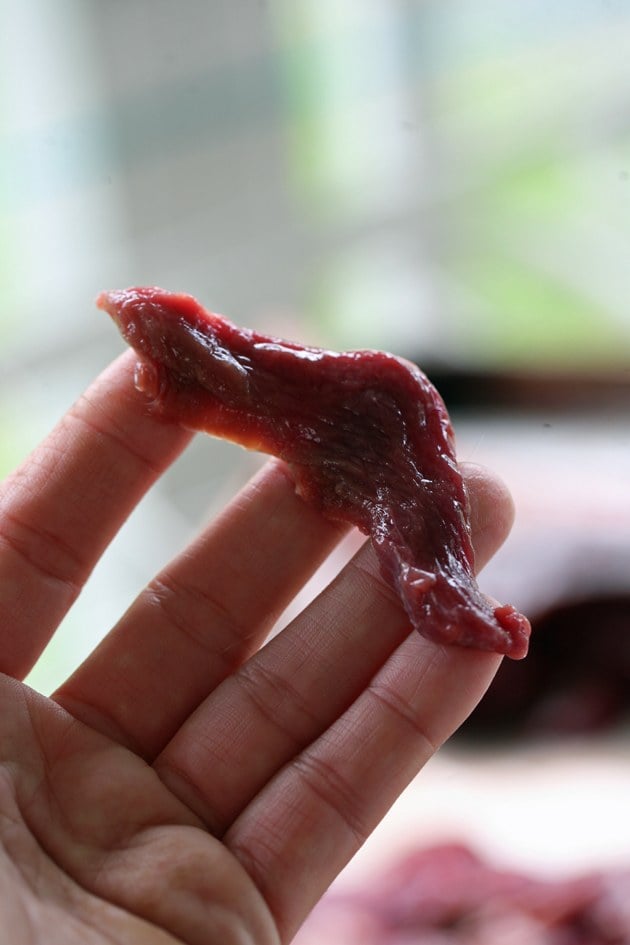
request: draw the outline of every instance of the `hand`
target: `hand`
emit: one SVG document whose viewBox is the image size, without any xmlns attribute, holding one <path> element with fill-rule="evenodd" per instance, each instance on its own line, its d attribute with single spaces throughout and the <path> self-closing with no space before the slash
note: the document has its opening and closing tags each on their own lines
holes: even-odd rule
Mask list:
<svg viewBox="0 0 630 945">
<path fill-rule="evenodd" d="M 501 662 L 496 655 L 434 645 L 412 632 L 393 593 L 382 583 L 371 547 L 366 545 L 333 583 L 282 632 L 262 646 L 275 620 L 343 534 L 297 498 L 284 465 L 272 460 L 200 537 L 155 578 L 102 643 L 49 700 L 26 687 L 22 681 L 77 595 L 99 556 L 139 499 L 187 443 L 190 435 L 151 416 L 132 384 L 134 356 L 129 352 L 103 374 L 46 440 L 0 490 L 0 878 L 1 941 L 17 945 L 167 945 L 276 945 L 289 942 L 304 917 L 422 766 L 476 705 Z M 482 565 L 501 543 L 511 524 L 512 506 L 502 486 L 480 470 L 467 469 L 476 555 Z"/>
</svg>

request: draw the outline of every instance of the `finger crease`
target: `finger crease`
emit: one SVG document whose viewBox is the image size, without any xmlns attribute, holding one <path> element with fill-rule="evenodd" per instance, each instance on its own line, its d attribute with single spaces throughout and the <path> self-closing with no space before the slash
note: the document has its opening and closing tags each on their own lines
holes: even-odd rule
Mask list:
<svg viewBox="0 0 630 945">
<path fill-rule="evenodd" d="M 361 804 L 357 793 L 341 775 L 336 767 L 311 754 L 304 754 L 295 760 L 293 767 L 305 786 L 323 803 L 336 814 L 350 832 L 358 847 L 362 845 L 370 831 L 358 813 Z"/>
<path fill-rule="evenodd" d="M 301 747 L 303 740 L 294 729 L 280 722 L 281 718 L 294 719 L 297 713 L 305 720 L 308 733 L 319 728 L 321 722 L 317 715 L 310 709 L 305 699 L 286 677 L 275 673 L 259 664 L 254 666 L 245 663 L 237 678 L 246 696 L 265 720 L 293 742 L 296 748 Z"/>
<path fill-rule="evenodd" d="M 223 661 L 227 671 L 239 662 L 244 646 L 252 636 L 225 606 L 216 598 L 207 591 L 181 583 L 172 577 L 161 576 L 154 579 L 144 592 L 145 598 L 160 609 L 174 628 L 197 647 Z M 217 621 L 220 627 L 222 638 L 226 636 L 234 642 L 222 649 L 216 646 L 216 637 Z M 183 618 L 188 609 L 204 616 L 201 625 L 192 620 Z"/>
<path fill-rule="evenodd" d="M 373 682 L 365 691 L 378 702 L 380 707 L 386 709 L 415 734 L 424 744 L 429 758 L 438 751 L 439 745 L 429 734 L 410 707 L 389 688 Z"/>
<path fill-rule="evenodd" d="M 37 539 L 36 544 L 19 538 L 15 535 L 10 535 L 6 531 L 0 535 L 0 542 L 41 576 L 59 583 L 70 590 L 73 599 L 78 595 L 82 583 L 81 576 L 76 576 L 74 572 L 82 570 L 82 565 L 75 557 L 70 566 L 60 566 L 57 559 L 54 566 L 43 562 L 35 551 L 37 544 L 55 547 L 56 541 L 55 536 L 46 534 L 22 523 L 13 522 Z M 59 547 L 63 547 L 61 542 Z M 51 560 L 55 560 L 53 555 Z"/>
<path fill-rule="evenodd" d="M 114 422 L 108 415 L 107 422 L 111 425 L 110 429 L 102 426 L 82 413 L 75 407 L 68 412 L 67 417 L 85 426 L 91 433 L 95 433 L 120 448 L 143 467 L 149 470 L 154 478 L 161 474 L 162 469 L 154 463 L 143 453 L 134 448 L 125 436 L 114 428 Z M 84 395 L 83 399 L 88 403 L 91 409 L 96 410 L 96 405 L 92 404 Z"/>
<path fill-rule="evenodd" d="M 399 596 L 389 584 L 382 579 L 379 569 L 365 567 L 356 559 L 352 559 L 347 566 L 348 569 L 355 572 L 364 583 L 367 578 L 368 592 L 372 596 L 376 595 L 384 600 L 389 604 L 396 606 L 397 610 L 402 610 L 402 605 Z"/>
<path fill-rule="evenodd" d="M 164 756 L 160 756 L 153 762 L 152 767 L 159 779 L 169 791 L 179 800 L 186 805 L 191 812 L 200 819 L 209 834 L 219 839 L 224 831 L 213 817 L 205 798 L 202 790 L 185 767 L 180 767 Z"/>
<path fill-rule="evenodd" d="M 51 699 L 63 708 L 75 719 L 91 727 L 143 758 L 142 746 L 118 721 L 113 715 L 102 708 L 74 696 L 64 688 L 52 695 Z"/>
</svg>

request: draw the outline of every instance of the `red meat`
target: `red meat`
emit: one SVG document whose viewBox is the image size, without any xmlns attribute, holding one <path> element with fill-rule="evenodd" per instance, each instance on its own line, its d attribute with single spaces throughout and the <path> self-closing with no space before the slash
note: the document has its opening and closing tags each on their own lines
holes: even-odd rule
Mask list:
<svg viewBox="0 0 630 945">
<path fill-rule="evenodd" d="M 331 945 L 497 945 L 629 945 L 630 939 L 630 912 L 627 905 L 630 891 L 630 874 L 627 870 L 593 871 L 560 877 L 539 876 L 494 865 L 463 843 L 446 843 L 413 850 L 382 872 L 370 878 L 357 888 L 341 887 L 328 893 L 313 912 L 295 941 L 304 945 L 325 942 Z"/>
<path fill-rule="evenodd" d="M 455 459 L 452 429 L 446 409 L 438 393 L 415 365 L 378 351 L 331 352 L 284 341 L 235 326 L 223 317 L 207 312 L 191 296 L 171 294 L 155 288 L 134 288 L 102 294 L 97 303 L 113 317 L 125 339 L 142 358 L 137 381 L 164 415 L 194 430 L 203 431 L 282 458 L 292 468 L 299 494 L 328 517 L 352 523 L 371 537 L 384 577 L 395 588 L 415 629 L 428 638 L 441 643 L 456 643 L 521 658 L 528 652 L 529 622 L 511 607 L 492 607 L 479 590 L 473 577 L 474 559 L 469 530 L 467 494 Z"/>
</svg>

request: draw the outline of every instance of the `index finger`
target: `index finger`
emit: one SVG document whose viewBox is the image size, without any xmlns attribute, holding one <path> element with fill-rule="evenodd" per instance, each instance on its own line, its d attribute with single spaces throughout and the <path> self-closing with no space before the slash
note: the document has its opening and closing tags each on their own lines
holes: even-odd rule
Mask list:
<svg viewBox="0 0 630 945">
<path fill-rule="evenodd" d="M 186 445 L 192 434 L 153 415 L 143 397 L 134 389 L 133 375 L 136 358 L 132 352 L 126 352 L 105 370 L 21 466 L 0 487 L 0 671 L 20 679 L 27 674 L 81 589 L 100 556 L 141 497 Z"/>
</svg>

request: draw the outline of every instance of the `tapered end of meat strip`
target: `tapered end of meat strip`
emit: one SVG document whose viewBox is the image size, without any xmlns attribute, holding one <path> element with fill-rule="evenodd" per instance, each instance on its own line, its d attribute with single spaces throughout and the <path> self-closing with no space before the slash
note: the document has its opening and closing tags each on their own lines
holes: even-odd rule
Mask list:
<svg viewBox="0 0 630 945">
<path fill-rule="evenodd" d="M 223 317 L 205 310 L 194 298 L 147 286 L 103 293 L 96 303 L 110 314 L 127 342 L 141 358 L 135 380 L 163 415 L 192 429 L 229 439 L 244 446 L 278 456 L 292 467 L 299 495 L 330 518 L 351 523 L 371 537 L 384 576 L 398 594 L 413 626 L 430 640 L 502 653 L 518 660 L 527 654 L 530 623 L 511 606 L 494 607 L 476 586 L 465 486 L 455 459 L 453 432 L 444 402 L 417 366 L 380 351 L 332 352 L 241 329 Z"/>
</svg>

